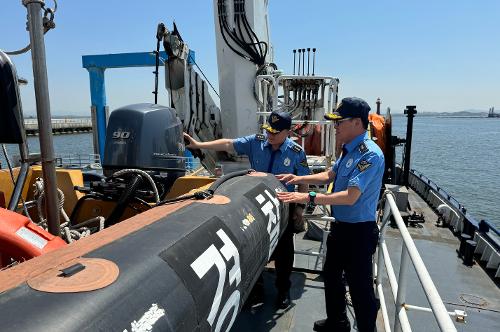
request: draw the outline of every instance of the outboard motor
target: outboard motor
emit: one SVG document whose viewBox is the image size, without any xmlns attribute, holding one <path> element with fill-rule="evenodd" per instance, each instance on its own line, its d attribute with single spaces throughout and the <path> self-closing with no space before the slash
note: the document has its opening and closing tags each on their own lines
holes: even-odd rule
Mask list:
<svg viewBox="0 0 500 332">
<path fill-rule="evenodd" d="M 185 162 L 182 124 L 174 109 L 156 104 L 134 104 L 117 109 L 111 113 L 107 129 L 106 142 L 103 163 L 103 168 L 106 179 L 102 181 L 91 182 L 91 191 L 118 203 L 106 219 L 105 226 L 111 226 L 119 221 L 130 201 L 153 202 L 159 202 L 168 192 L 177 178 L 185 174 Z"/>
<path fill-rule="evenodd" d="M 107 131 L 103 167 L 106 175 L 119 169 L 132 168 L 151 171 L 166 172 L 176 177 L 184 175 L 185 169 L 183 135 L 182 125 L 174 109 L 156 104 L 134 104 L 114 110 L 110 116 Z"/>
</svg>

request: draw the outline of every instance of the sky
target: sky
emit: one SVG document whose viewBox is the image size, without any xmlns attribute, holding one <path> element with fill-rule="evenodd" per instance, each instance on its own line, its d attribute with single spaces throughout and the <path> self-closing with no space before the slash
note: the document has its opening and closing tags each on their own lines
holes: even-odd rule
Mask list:
<svg viewBox="0 0 500 332">
<path fill-rule="evenodd" d="M 271 39 L 275 53 L 274 62 L 286 73 L 293 73 L 293 48 L 317 47 L 316 73 L 340 78 L 340 97 L 357 96 L 367 100 L 374 109 L 377 97 L 381 98 L 383 108 L 390 107 L 394 113 L 402 112 L 406 105 L 416 105 L 418 110 L 424 112 L 453 112 L 472 109 L 486 111 L 491 107 L 500 108 L 500 0 L 465 1 L 459 0 L 380 1 L 294 0 L 269 0 L 269 13 Z M 212 0 L 173 1 L 163 0 L 126 1 L 122 0 L 59 0 L 55 18 L 56 28 L 45 35 L 51 109 L 52 115 L 90 115 L 90 94 L 88 72 L 82 66 L 81 55 L 153 51 L 156 46 L 156 26 L 163 21 L 171 31 L 174 19 L 184 40 L 196 53 L 196 61 L 213 84 L 218 87 L 214 21 Z M 131 69 L 110 69 L 106 71 L 107 102 L 111 110 L 128 104 L 154 101 L 153 91 L 154 83 L 153 68 L 135 68 Z M 21 0 L 0 0 L 0 49 L 10 51 L 22 48 L 30 41 L 26 29 L 26 10 Z M 20 77 L 27 78 L 30 84 L 21 88 L 22 101 L 25 115 L 36 113 L 31 64 L 31 54 L 11 57 Z M 169 105 L 161 71 L 159 104 Z M 46 6 L 53 7 L 53 0 L 46 0 Z"/>
</svg>

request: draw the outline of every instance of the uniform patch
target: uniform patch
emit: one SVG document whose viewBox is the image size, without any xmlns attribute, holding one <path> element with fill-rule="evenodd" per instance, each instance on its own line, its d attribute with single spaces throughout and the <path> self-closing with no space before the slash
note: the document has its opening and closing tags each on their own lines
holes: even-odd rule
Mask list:
<svg viewBox="0 0 500 332">
<path fill-rule="evenodd" d="M 368 151 L 368 150 L 367 146 L 363 143 L 361 143 L 358 148 L 360 153 L 364 153 Z"/>
<path fill-rule="evenodd" d="M 372 164 L 368 162 L 365 160 L 361 161 L 357 164 L 358 171 L 362 172 L 369 168 Z"/>
<path fill-rule="evenodd" d="M 304 167 L 308 167 L 308 164 L 307 159 L 303 159 L 300 163 L 300 165 Z"/>
<path fill-rule="evenodd" d="M 265 135 L 263 134 L 256 134 L 255 136 L 257 140 L 261 141 L 265 141 L 266 139 Z"/>
<path fill-rule="evenodd" d="M 351 158 L 347 161 L 346 166 L 346 168 L 350 168 L 353 162 L 353 159 Z"/>
<path fill-rule="evenodd" d="M 293 151 L 298 153 L 302 151 L 302 148 L 298 145 L 297 144 L 293 144 L 293 146 L 291 148 Z"/>
<path fill-rule="evenodd" d="M 284 166 L 288 167 L 290 164 L 291 160 L 287 157 L 288 158 L 285 158 L 283 163 L 284 165 Z"/>
</svg>

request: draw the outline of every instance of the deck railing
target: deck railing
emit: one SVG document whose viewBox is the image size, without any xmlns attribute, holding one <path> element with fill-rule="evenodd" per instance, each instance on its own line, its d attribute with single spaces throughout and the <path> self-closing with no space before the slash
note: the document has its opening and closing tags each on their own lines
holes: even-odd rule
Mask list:
<svg viewBox="0 0 500 332">
<path fill-rule="evenodd" d="M 96 165 L 96 167 L 100 168 L 100 158 L 99 154 L 58 154 L 56 157 L 56 165 L 59 167 L 67 167 L 82 168 L 91 165 Z"/>
<path fill-rule="evenodd" d="M 376 290 L 381 306 L 384 323 L 385 331 L 390 332 L 391 330 L 385 299 L 382 287 L 382 281 L 383 265 L 385 265 L 393 297 L 395 301 L 394 331 L 412 331 L 406 311 L 411 310 L 415 310 L 434 313 L 433 314 L 441 331 L 457 331 L 450 316 L 454 316 L 459 320 L 463 320 L 466 315 L 463 311 L 448 312 L 428 272 L 411 236 L 405 225 L 395 201 L 394 194 L 390 191 L 386 191 L 384 194 L 385 205 L 382 220 L 380 227 L 380 235 L 377 258 L 374 262 L 374 274 L 376 277 Z M 400 233 L 403 241 L 399 273 L 397 280 L 385 241 L 385 233 L 387 224 L 392 214 Z M 408 277 L 408 266 L 411 260 L 431 308 L 427 308 L 411 305 L 406 302 L 405 296 Z"/>
</svg>

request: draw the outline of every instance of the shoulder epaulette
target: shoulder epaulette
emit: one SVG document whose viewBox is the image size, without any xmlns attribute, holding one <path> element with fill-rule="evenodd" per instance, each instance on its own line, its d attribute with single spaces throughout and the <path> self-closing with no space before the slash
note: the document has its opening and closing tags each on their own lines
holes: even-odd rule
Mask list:
<svg viewBox="0 0 500 332">
<path fill-rule="evenodd" d="M 265 141 L 266 139 L 265 135 L 263 134 L 257 134 L 256 133 L 255 138 L 260 141 Z"/>
<path fill-rule="evenodd" d="M 364 153 L 368 151 L 368 147 L 366 146 L 364 142 L 362 143 L 358 146 L 358 149 L 360 153 Z"/>
<path fill-rule="evenodd" d="M 291 148 L 294 152 L 298 153 L 302 151 L 302 147 L 297 144 L 294 143 Z"/>
</svg>

